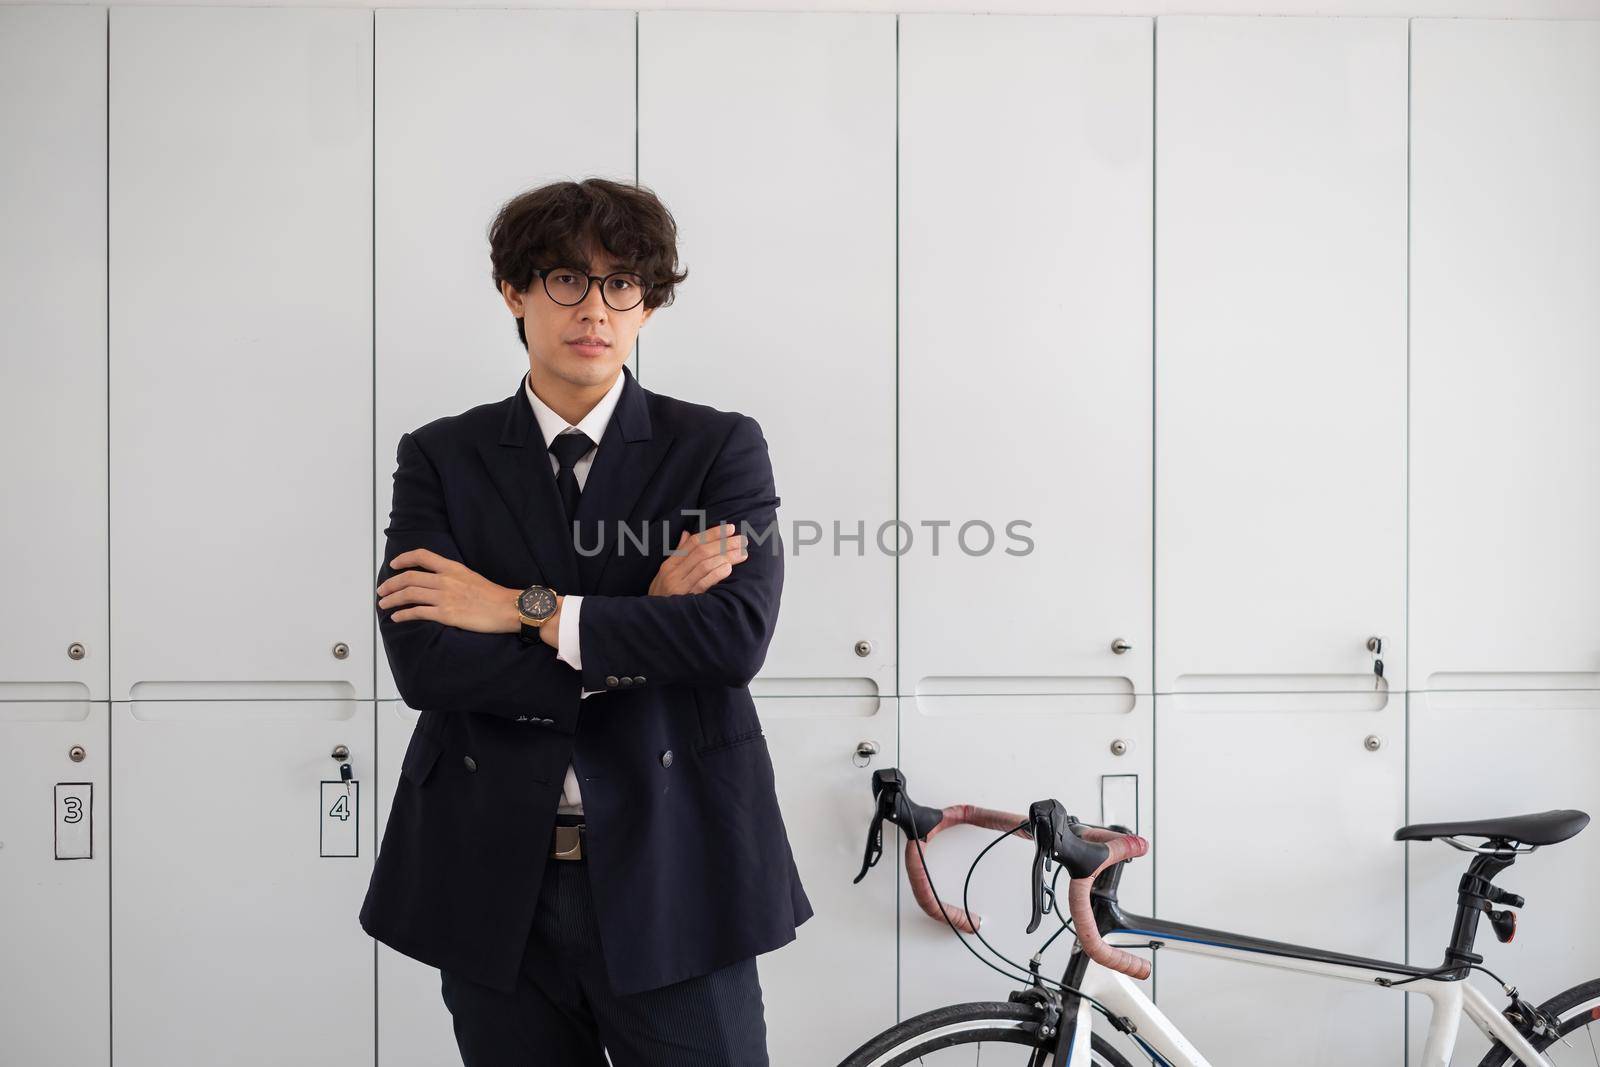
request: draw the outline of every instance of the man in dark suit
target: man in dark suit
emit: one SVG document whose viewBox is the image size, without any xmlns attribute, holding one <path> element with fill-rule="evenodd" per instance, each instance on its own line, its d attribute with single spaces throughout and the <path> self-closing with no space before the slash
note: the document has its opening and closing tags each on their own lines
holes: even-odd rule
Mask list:
<svg viewBox="0 0 1600 1067">
<path fill-rule="evenodd" d="M 529 370 L 510 397 L 431 422 L 401 437 L 378 601 L 380 633 L 401 697 L 418 712 L 359 922 L 375 939 L 441 970 L 441 989 L 466 1067 L 558 1064 L 654 1067 L 767 1064 L 766 1033 L 755 956 L 790 942 L 813 910 L 801 885 L 775 795 L 772 759 L 747 685 L 762 665 L 777 620 L 784 564 L 767 442 L 754 419 L 646 391 L 625 366 L 639 329 L 677 281 L 670 215 L 648 191 L 592 178 L 535 189 L 505 205 L 490 232 L 496 279 L 529 354 Z"/>
</svg>

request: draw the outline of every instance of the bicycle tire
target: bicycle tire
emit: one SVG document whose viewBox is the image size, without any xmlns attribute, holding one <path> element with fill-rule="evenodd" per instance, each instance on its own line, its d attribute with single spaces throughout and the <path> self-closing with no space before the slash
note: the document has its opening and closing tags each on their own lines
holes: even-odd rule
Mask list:
<svg viewBox="0 0 1600 1067">
<path fill-rule="evenodd" d="M 1594 979 L 1575 986 L 1551 998 L 1538 1007 L 1554 1015 L 1561 1021 L 1557 1037 L 1544 1037 L 1530 1042 L 1536 1051 L 1542 1052 L 1557 1040 L 1586 1026 L 1600 1026 L 1600 979 Z M 1510 1050 L 1496 1040 L 1478 1067 L 1502 1067 L 1510 1061 Z M 1590 1038 L 1600 1048 L 1600 1028 L 1590 1031 Z M 1565 1018 L 1564 1014 L 1580 1006 L 1586 1006 L 1584 1010 Z"/>
<path fill-rule="evenodd" d="M 937 1008 L 906 1019 L 864 1043 L 841 1062 L 839 1067 L 901 1067 L 930 1052 L 957 1045 L 988 1041 L 996 1043 L 1036 1046 L 1040 1011 L 1036 1006 L 1012 1002 L 971 1002 Z M 1091 1038 L 1091 1063 L 1097 1067 L 1133 1067 L 1130 1063 L 1096 1033 Z"/>
</svg>

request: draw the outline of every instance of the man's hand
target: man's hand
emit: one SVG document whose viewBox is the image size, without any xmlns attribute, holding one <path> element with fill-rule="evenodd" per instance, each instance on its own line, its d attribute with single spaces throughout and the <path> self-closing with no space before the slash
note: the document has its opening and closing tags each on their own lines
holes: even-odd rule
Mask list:
<svg viewBox="0 0 1600 1067">
<path fill-rule="evenodd" d="M 390 568 L 422 567 L 427 569 L 401 571 L 377 586 L 378 607 L 386 609 L 401 605 L 408 605 L 391 616 L 392 621 L 423 619 L 481 633 L 515 633 L 520 631 L 520 619 L 516 602 L 522 591 L 497 585 L 458 562 L 427 549 L 405 551 L 390 561 Z"/>
<path fill-rule="evenodd" d="M 649 596 L 675 596 L 704 592 L 731 574 L 732 566 L 748 557 L 745 535 L 732 532 L 737 528 L 731 523 L 724 523 L 717 527 L 695 535 L 684 529 L 678 545 L 662 564 L 648 590 Z"/>
</svg>

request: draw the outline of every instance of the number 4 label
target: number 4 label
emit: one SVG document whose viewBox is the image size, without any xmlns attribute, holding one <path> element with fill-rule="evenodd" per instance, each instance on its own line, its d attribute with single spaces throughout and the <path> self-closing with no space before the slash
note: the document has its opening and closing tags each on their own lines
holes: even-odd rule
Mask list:
<svg viewBox="0 0 1600 1067">
<path fill-rule="evenodd" d="M 320 856 L 325 857 L 358 857 L 359 827 L 359 781 L 323 780 L 321 784 L 321 811 Z"/>
</svg>

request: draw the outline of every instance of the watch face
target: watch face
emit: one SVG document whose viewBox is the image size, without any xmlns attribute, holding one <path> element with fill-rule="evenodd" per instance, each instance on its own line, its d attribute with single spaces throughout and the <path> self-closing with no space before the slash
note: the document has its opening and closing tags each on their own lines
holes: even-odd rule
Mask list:
<svg viewBox="0 0 1600 1067">
<path fill-rule="evenodd" d="M 548 588 L 536 585 L 529 588 L 520 595 L 518 603 L 520 612 L 532 619 L 542 621 L 554 614 L 557 604 L 555 594 Z"/>
</svg>

